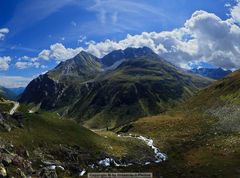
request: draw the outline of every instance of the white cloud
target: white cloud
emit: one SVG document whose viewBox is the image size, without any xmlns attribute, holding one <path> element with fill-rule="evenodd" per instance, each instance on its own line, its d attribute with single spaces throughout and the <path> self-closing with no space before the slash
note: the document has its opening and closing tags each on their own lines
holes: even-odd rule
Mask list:
<svg viewBox="0 0 240 178">
<path fill-rule="evenodd" d="M 71 48 L 67 48 L 61 43 L 57 43 L 50 46 L 50 49 L 46 49 L 39 53 L 39 54 L 38 58 L 46 60 L 53 59 L 57 61 L 63 61 L 71 58 L 75 56 L 84 49 L 80 47 L 75 49 Z"/>
<path fill-rule="evenodd" d="M 240 0 L 237 0 L 237 4 L 230 9 L 230 14 L 234 22 L 239 23 L 240 23 Z"/>
<path fill-rule="evenodd" d="M 50 50 L 44 50 L 40 52 L 38 56 L 39 59 L 49 60 L 50 52 Z"/>
<path fill-rule="evenodd" d="M 46 68 L 48 67 L 42 64 L 42 60 L 48 61 L 49 60 L 56 60 L 57 64 L 58 63 L 61 61 L 63 61 L 71 58 L 75 56 L 83 50 L 81 47 L 73 49 L 74 48 L 66 48 L 63 44 L 59 43 L 58 43 L 51 45 L 49 49 L 45 49 L 40 52 L 37 57 L 33 57 L 25 56 L 18 58 L 18 60 L 15 64 L 15 67 L 19 69 L 36 68 Z"/>
<path fill-rule="evenodd" d="M 79 45 L 85 41 L 86 41 L 87 37 L 85 36 L 80 36 L 79 40 L 78 41 L 78 45 Z"/>
<path fill-rule="evenodd" d="M 32 58 L 28 56 L 24 56 L 19 58 L 16 60 L 21 61 L 27 61 L 34 62 L 38 61 L 38 58 L 36 57 L 32 57 Z"/>
<path fill-rule="evenodd" d="M 226 3 L 224 6 L 228 8 L 232 6 L 231 5 L 230 3 Z"/>
<path fill-rule="evenodd" d="M 0 29 L 0 40 L 3 40 L 6 34 L 9 33 L 9 29 L 7 28 L 4 28 Z"/>
<path fill-rule="evenodd" d="M 16 68 L 21 69 L 34 68 L 32 67 L 37 68 L 46 68 L 46 66 L 42 65 L 38 62 L 16 62 L 15 67 L 16 65 Z"/>
<path fill-rule="evenodd" d="M 0 72 L 1 70 L 4 71 L 8 70 L 9 66 L 9 64 L 11 61 L 11 57 L 7 56 L 2 56 L 4 57 L 0 57 Z"/>
<path fill-rule="evenodd" d="M 99 57 L 100 57 L 116 49 L 124 49 L 128 47 L 138 47 L 147 46 L 166 59 L 175 64 L 181 67 L 187 68 L 190 64 L 202 62 L 206 62 L 225 68 L 231 69 L 240 67 L 240 30 L 239 26 L 231 22 L 231 19 L 223 20 L 214 14 L 203 11 L 196 11 L 186 22 L 183 27 L 172 31 L 156 32 L 149 32 L 151 33 L 144 32 L 141 34 L 132 36 L 128 35 L 126 39 L 117 42 L 109 40 L 103 42 L 90 44 L 86 50 L 91 53 Z"/>
<path fill-rule="evenodd" d="M 23 87 L 27 86 L 27 84 L 34 78 L 29 77 L 13 76 L 0 76 L 0 85 L 3 86 L 7 87 L 8 88 L 12 88 Z"/>
</svg>

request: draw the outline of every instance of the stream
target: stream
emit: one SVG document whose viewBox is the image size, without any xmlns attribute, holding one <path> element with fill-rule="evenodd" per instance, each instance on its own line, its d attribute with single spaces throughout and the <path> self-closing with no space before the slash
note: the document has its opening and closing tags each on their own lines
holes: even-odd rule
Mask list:
<svg viewBox="0 0 240 178">
<path fill-rule="evenodd" d="M 155 146 L 154 145 L 154 141 L 151 139 L 147 138 L 143 136 L 138 136 L 130 134 L 126 136 L 120 135 L 118 135 L 118 137 L 133 138 L 143 141 L 145 144 L 153 150 L 155 159 L 154 159 L 154 163 L 158 163 L 162 162 L 167 160 L 167 155 L 161 152 L 160 149 Z M 89 165 L 89 167 L 93 169 L 94 168 L 99 167 L 97 166 L 104 167 L 108 167 L 112 166 L 121 167 L 127 167 L 135 164 L 137 163 L 123 163 L 119 161 L 115 160 L 114 159 L 110 157 L 106 157 L 105 159 L 100 160 L 95 164 Z M 86 169 L 82 169 L 79 174 L 79 176 L 83 176 L 86 172 Z M 141 165 L 148 165 L 153 163 L 153 162 L 146 162 Z"/>
</svg>

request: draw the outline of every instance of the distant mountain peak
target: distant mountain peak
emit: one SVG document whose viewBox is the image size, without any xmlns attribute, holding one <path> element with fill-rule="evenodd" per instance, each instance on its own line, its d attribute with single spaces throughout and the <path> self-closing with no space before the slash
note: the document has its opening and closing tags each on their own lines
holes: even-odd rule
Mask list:
<svg viewBox="0 0 240 178">
<path fill-rule="evenodd" d="M 79 54 L 72 58 L 62 62 L 56 67 L 52 70 L 51 70 L 46 74 L 48 75 L 53 79 L 58 81 L 62 79 L 66 80 L 65 79 L 73 76 L 76 80 L 78 78 L 79 81 L 83 81 L 84 80 L 93 78 L 96 74 L 102 71 L 101 64 L 98 58 L 95 56 L 84 51 L 81 51 Z"/>
<path fill-rule="evenodd" d="M 104 65 L 110 67 L 108 66 L 112 66 L 115 63 L 122 60 L 127 59 L 137 58 L 145 56 L 154 56 L 154 58 L 160 58 L 153 50 L 147 47 L 136 48 L 132 47 L 129 47 L 123 50 L 121 49 L 119 50 L 115 50 L 111 52 L 102 58 L 101 60 Z"/>
<path fill-rule="evenodd" d="M 154 51 L 150 48 L 145 46 L 143 47 L 136 48 L 134 47 L 129 47 L 122 51 L 127 52 L 132 51 L 141 53 L 142 54 L 154 53 Z"/>
<path fill-rule="evenodd" d="M 85 51 L 84 50 L 80 52 L 77 56 L 90 56 L 97 59 L 97 57 Z M 76 57 L 76 56 L 75 57 Z"/>
<path fill-rule="evenodd" d="M 3 97 L 4 98 L 13 100 L 16 99 L 17 95 L 12 91 L 9 89 L 2 86 L 0 86 L 0 97 Z"/>
<path fill-rule="evenodd" d="M 218 80 L 218 79 L 222 79 L 223 78 L 233 72 L 230 70 L 226 70 L 220 67 L 218 68 L 196 68 L 189 71 L 192 73 L 199 74 L 199 75 L 210 78 Z"/>
</svg>

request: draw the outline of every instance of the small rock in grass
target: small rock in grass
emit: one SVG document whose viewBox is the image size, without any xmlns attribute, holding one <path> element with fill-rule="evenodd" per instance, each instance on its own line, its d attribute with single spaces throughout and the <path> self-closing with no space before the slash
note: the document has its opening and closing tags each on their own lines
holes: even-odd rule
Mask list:
<svg viewBox="0 0 240 178">
<path fill-rule="evenodd" d="M 4 166 L 2 165 L 0 165 L 0 177 L 6 177 L 7 176 L 7 172 Z"/>
</svg>

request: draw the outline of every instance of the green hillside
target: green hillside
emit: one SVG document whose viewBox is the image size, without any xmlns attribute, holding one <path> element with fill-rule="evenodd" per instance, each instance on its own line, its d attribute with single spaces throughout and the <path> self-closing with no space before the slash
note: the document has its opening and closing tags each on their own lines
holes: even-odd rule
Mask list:
<svg viewBox="0 0 240 178">
<path fill-rule="evenodd" d="M 144 116 L 156 115 L 165 111 L 188 98 L 198 91 L 200 88 L 209 84 L 210 80 L 205 79 L 185 73 L 155 56 L 149 59 L 147 55 L 146 57 L 138 58 L 122 63 L 118 68 L 113 71 L 110 71 L 99 76 L 94 83 L 89 84 L 89 86 L 93 85 L 93 87 L 88 87 L 89 90 L 81 96 L 79 96 L 79 100 L 68 110 L 69 114 L 82 122 L 82 120 L 87 127 L 99 128 L 114 127 L 127 123 Z"/>
<path fill-rule="evenodd" d="M 196 108 L 200 111 L 203 111 L 214 116 L 218 119 L 218 123 L 217 124 L 218 128 L 224 131 L 231 131 L 235 132 L 236 131 L 240 131 L 240 118 L 239 120 L 240 113 L 239 109 L 240 105 L 240 71 L 237 71 L 223 79 L 218 81 L 212 85 L 208 88 L 202 91 L 195 97 L 191 100 L 189 102 L 187 106 L 191 108 L 192 106 Z"/>
<path fill-rule="evenodd" d="M 239 177 L 240 152 L 239 148 L 240 144 L 239 123 L 240 123 L 239 102 L 240 72 L 237 71 L 227 77 L 214 83 L 209 87 L 204 89 L 184 103 L 161 115 L 157 116 L 143 118 L 119 128 L 114 131 L 119 132 L 126 132 L 134 134 L 139 134 L 153 138 L 159 148 L 168 155 L 168 162 L 162 165 L 150 166 L 146 166 L 141 170 L 154 172 L 155 176 L 160 170 L 162 177 L 193 177 L 197 178 L 204 177 L 208 178 L 215 177 L 223 178 L 228 177 Z"/>
<path fill-rule="evenodd" d="M 31 161 L 30 168 L 36 171 L 31 171 L 26 167 L 18 165 L 19 167 L 24 174 L 30 176 L 36 176 L 41 172 L 43 164 L 46 168 L 48 167 L 46 162 L 51 162 L 55 165 L 60 165 L 66 168 L 64 172 L 58 172 L 58 176 L 62 177 L 78 177 L 79 171 L 84 168 L 91 171 L 90 164 L 97 164 L 98 160 L 104 159 L 108 157 L 112 157 L 116 159 L 125 159 L 135 161 L 141 161 L 153 156 L 152 151 L 143 143 L 135 139 L 127 138 L 118 138 L 116 134 L 106 133 L 102 132 L 96 133 L 85 128 L 73 121 L 68 119 L 59 117 L 57 113 L 38 112 L 34 114 L 27 113 L 29 108 L 23 105 L 18 110 L 23 113 L 24 118 L 19 126 L 14 117 L 10 117 L 3 123 L 7 123 L 13 128 L 8 132 L 0 128 L 0 138 L 5 138 L 1 142 L 5 148 L 6 155 L 12 160 L 12 155 L 16 155 L 20 156 L 22 161 Z M 10 177 L 16 175 L 17 166 L 14 162 L 10 162 L 8 165 L 4 165 Z M 143 156 L 139 157 L 141 153 L 145 153 Z M 102 166 L 95 171 L 102 169 Z"/>
</svg>

